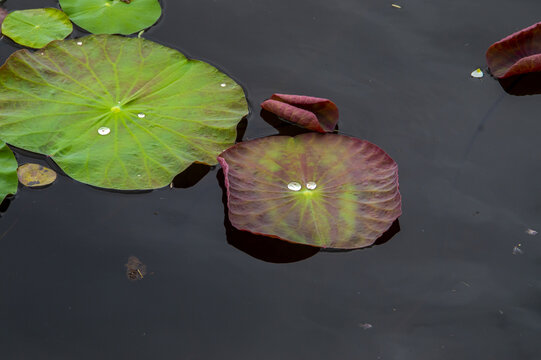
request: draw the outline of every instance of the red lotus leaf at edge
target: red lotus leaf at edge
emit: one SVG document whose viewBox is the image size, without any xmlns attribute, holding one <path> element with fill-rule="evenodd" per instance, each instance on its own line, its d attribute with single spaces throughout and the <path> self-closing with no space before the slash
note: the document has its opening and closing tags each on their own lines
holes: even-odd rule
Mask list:
<svg viewBox="0 0 541 360">
<path fill-rule="evenodd" d="M 490 46 L 487 51 L 486 56 L 487 63 L 493 76 L 500 79 L 507 78 L 515 75 L 519 75 L 529 73 L 541 72 L 541 22 L 510 35 Z"/>
<path fill-rule="evenodd" d="M 264 101 L 261 105 L 262 108 L 276 115 L 285 120 L 307 129 L 323 133 L 328 132 L 332 132 L 335 128 L 338 121 L 339 114 L 337 106 L 331 101 L 327 99 L 307 96 L 280 94 L 273 94 L 269 100 Z"/>
</svg>

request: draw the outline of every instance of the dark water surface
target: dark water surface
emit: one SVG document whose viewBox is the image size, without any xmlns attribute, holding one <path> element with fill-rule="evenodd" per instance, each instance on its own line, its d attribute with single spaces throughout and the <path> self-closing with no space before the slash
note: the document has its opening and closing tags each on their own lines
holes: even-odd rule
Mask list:
<svg viewBox="0 0 541 360">
<path fill-rule="evenodd" d="M 340 132 L 377 143 L 399 163 L 404 215 L 400 219 L 400 231 L 384 244 L 352 252 L 321 252 L 243 235 L 224 225 L 220 169 L 196 168 L 190 176 L 177 181 L 182 187 L 135 194 L 107 192 L 77 183 L 62 175 L 53 186 L 40 190 L 21 188 L 0 221 L 0 359 L 88 360 L 103 359 L 449 359 L 532 360 L 541 358 L 541 235 L 526 235 L 527 228 L 541 231 L 541 95 L 519 97 L 506 94 L 493 78 L 472 79 L 469 72 L 485 67 L 484 52 L 490 44 L 515 31 L 541 20 L 540 0 L 395 0 L 403 9 L 391 7 L 392 0 L 276 0 L 272 1 L 236 0 L 167 0 L 161 22 L 143 36 L 217 65 L 244 85 L 252 108 L 244 140 L 278 133 L 259 113 L 259 103 L 274 92 L 306 94 L 334 99 L 341 111 Z M 148 268 L 143 280 L 129 281 L 124 264 L 134 255 Z M 56 1 L 7 0 L 10 9 L 56 6 Z M 3 60 L 17 48 L 5 38 L 0 45 L 0 54 Z M 523 255 L 513 255 L 513 248 L 520 243 Z"/>
</svg>

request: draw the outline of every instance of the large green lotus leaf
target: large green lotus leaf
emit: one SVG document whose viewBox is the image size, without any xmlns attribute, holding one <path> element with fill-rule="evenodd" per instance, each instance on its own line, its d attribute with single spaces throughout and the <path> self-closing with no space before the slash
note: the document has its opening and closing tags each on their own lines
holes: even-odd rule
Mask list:
<svg viewBox="0 0 541 360">
<path fill-rule="evenodd" d="M 46 45 L 53 40 L 61 40 L 68 36 L 72 31 L 73 27 L 69 19 L 65 13 L 60 10 L 52 8 L 46 8 L 42 9 L 34 9 L 14 11 L 7 15 L 2 24 L 2 34 L 7 36 L 17 43 L 27 47 L 40 48 Z"/>
<path fill-rule="evenodd" d="M 68 175 L 77 180 L 95 186 L 125 190 L 158 188 L 169 184 L 174 176 L 195 162 L 215 164 L 217 154 L 235 143 L 236 125 L 247 112 L 247 105 L 243 90 L 229 77 L 207 63 L 188 59 L 179 52 L 148 40 L 110 35 L 93 35 L 84 38 L 53 42 L 40 51 L 34 53 L 24 50 L 16 51 L 0 69 L 0 138 L 12 145 L 51 156 Z"/>
<path fill-rule="evenodd" d="M 382 149 L 366 141 L 335 134 L 306 133 L 294 137 L 276 136 L 240 143 L 222 153 L 218 159 L 224 171 L 228 200 L 229 219 L 236 228 L 254 233 L 276 237 L 293 242 L 321 247 L 342 248 L 356 248 L 369 246 L 388 229 L 401 213 L 401 198 L 398 188 L 398 178 L 397 165 Z"/>
<path fill-rule="evenodd" d="M 5 143 L 1 142 L 0 145 L 0 203 L 8 194 L 16 194 L 18 186 L 17 170 L 18 164 L 15 158 L 13 153 Z"/>
<path fill-rule="evenodd" d="M 62 8 L 73 22 L 84 29 L 92 33 L 99 34 L 121 34 L 126 35 L 134 33 L 151 26 L 158 20 L 161 15 L 161 7 L 158 0 L 133 0 L 129 1 L 115 0 L 60 0 L 60 4 Z"/>
</svg>

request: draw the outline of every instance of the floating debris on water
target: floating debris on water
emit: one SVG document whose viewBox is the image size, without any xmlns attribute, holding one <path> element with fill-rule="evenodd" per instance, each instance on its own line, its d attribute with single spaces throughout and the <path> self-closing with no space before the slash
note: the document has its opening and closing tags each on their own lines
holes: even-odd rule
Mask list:
<svg viewBox="0 0 541 360">
<path fill-rule="evenodd" d="M 399 5 L 395 4 L 391 4 L 391 6 L 396 8 L 400 9 L 403 8 Z"/>
<path fill-rule="evenodd" d="M 302 190 L 301 189 L 302 187 L 300 183 L 296 182 L 290 182 L 287 186 L 289 190 L 296 191 Z"/>
<path fill-rule="evenodd" d="M 110 132 L 111 131 L 110 128 L 106 127 L 101 127 L 98 129 L 98 133 L 101 135 L 108 135 Z"/>
<path fill-rule="evenodd" d="M 474 78 L 482 78 L 484 75 L 483 71 L 479 68 L 478 68 L 472 72 L 471 75 Z"/>
<path fill-rule="evenodd" d="M 45 186 L 51 184 L 56 180 L 57 176 L 55 171 L 44 166 L 39 164 L 31 163 L 27 163 L 20 166 L 17 170 L 17 175 L 20 182 L 24 185 L 28 187 L 40 187 Z"/>
<path fill-rule="evenodd" d="M 359 324 L 359 327 L 365 330 L 367 330 L 373 327 L 371 324 L 367 323 L 363 323 Z"/>
<path fill-rule="evenodd" d="M 138 258 L 134 256 L 130 256 L 126 265 L 125 263 L 127 279 L 128 278 L 131 282 L 132 281 L 142 280 L 147 273 L 147 268 Z"/>
<path fill-rule="evenodd" d="M 539 233 L 535 230 L 532 229 L 528 229 L 524 232 L 526 232 L 526 234 L 533 236 L 538 234 Z"/>
<path fill-rule="evenodd" d="M 521 246 L 521 244 L 519 244 L 513 248 L 513 250 L 512 254 L 515 255 L 522 255 L 524 253 L 522 249 L 520 248 Z"/>
</svg>

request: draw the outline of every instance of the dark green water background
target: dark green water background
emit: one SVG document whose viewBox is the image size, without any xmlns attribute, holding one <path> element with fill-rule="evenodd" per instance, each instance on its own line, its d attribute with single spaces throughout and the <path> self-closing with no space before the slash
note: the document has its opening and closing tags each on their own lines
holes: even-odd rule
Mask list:
<svg viewBox="0 0 541 360">
<path fill-rule="evenodd" d="M 541 235 L 526 235 L 528 227 L 541 231 L 541 95 L 520 97 L 507 95 L 493 78 L 473 79 L 469 73 L 478 67 L 485 68 L 484 52 L 490 44 L 515 31 L 541 20 L 540 0 L 395 0 L 403 9 L 392 8 L 390 0 L 273 0 L 166 0 L 161 22 L 143 36 L 217 65 L 244 85 L 252 108 L 244 140 L 277 133 L 276 129 L 259 116 L 259 103 L 275 92 L 312 95 L 333 99 L 341 110 L 340 132 L 377 143 L 399 163 L 404 215 L 400 219 L 401 231 L 384 244 L 352 252 L 321 252 L 241 235 L 225 227 L 219 169 L 213 169 L 193 186 L 133 194 L 106 192 L 83 185 L 62 176 L 53 186 L 40 190 L 21 188 L 0 222 L 0 359 L 12 360 L 265 359 L 533 360 L 541 357 Z M 153 274 L 133 283 L 127 280 L 124 265 L 131 255 L 137 256 Z M 8 9 L 58 6 L 55 1 L 7 0 Z M 2 61 L 17 48 L 6 38 L 0 44 Z M 195 182 L 196 171 L 178 182 L 184 186 Z M 519 243 L 524 255 L 511 254 Z"/>
</svg>

